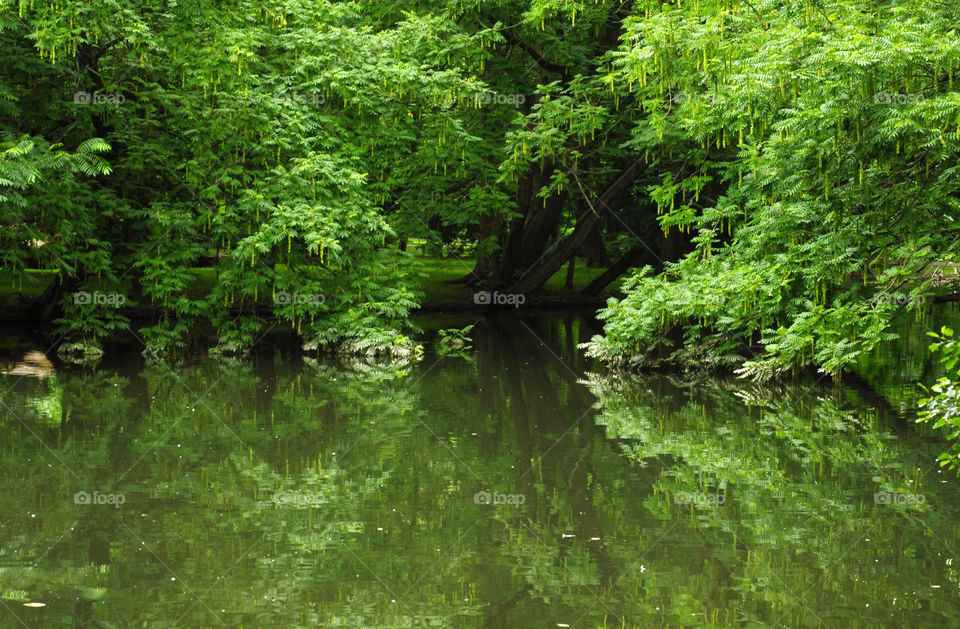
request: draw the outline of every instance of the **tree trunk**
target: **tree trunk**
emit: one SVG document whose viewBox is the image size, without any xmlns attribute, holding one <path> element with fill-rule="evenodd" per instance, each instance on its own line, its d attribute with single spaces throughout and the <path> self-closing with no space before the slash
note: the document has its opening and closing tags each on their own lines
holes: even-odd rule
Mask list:
<svg viewBox="0 0 960 629">
<path fill-rule="evenodd" d="M 508 285 L 505 292 L 527 293 L 539 288 L 573 255 L 583 246 L 598 222 L 600 212 L 612 211 L 609 204 L 638 177 L 645 167 L 641 158 L 632 162 L 594 203 L 590 202 L 583 190 L 585 204 L 588 208 L 579 218 L 573 232 L 544 255 L 519 278 Z"/>
<path fill-rule="evenodd" d="M 597 295 L 612 282 L 622 275 L 628 269 L 636 265 L 636 262 L 641 259 L 644 253 L 648 253 L 646 249 L 638 246 L 631 249 L 627 252 L 614 264 L 607 269 L 603 274 L 596 278 L 584 288 L 583 293 L 589 295 Z"/>
<path fill-rule="evenodd" d="M 677 227 L 672 227 L 663 240 L 660 258 L 664 261 L 674 261 L 679 259 L 692 249 L 690 239 L 687 235 L 682 233 Z"/>
<path fill-rule="evenodd" d="M 612 261 L 602 234 L 603 228 L 601 223 L 606 221 L 602 221 L 595 224 L 593 229 L 588 236 L 580 255 L 586 258 L 586 264 L 590 267 L 606 267 L 610 265 Z"/>
<path fill-rule="evenodd" d="M 480 215 L 479 219 L 477 240 L 479 249 L 473 271 L 456 280 L 455 283 L 462 283 L 470 285 L 476 284 L 491 276 L 496 270 L 498 257 L 496 251 L 490 250 L 497 242 L 501 236 L 502 220 L 499 215 L 492 212 L 488 214 Z"/>
<path fill-rule="evenodd" d="M 542 168 L 538 165 L 533 165 L 525 176 L 518 182 L 517 193 L 517 205 L 522 215 L 510 221 L 504 249 L 490 283 L 494 286 L 501 286 L 510 282 L 520 271 L 529 267 L 541 258 L 559 219 L 565 198 L 562 194 L 549 197 L 546 202 L 536 194 L 548 182 L 554 170 L 552 165 Z"/>
<path fill-rule="evenodd" d="M 527 268 L 536 263 L 543 254 L 548 243 L 555 233 L 567 194 L 559 194 L 548 198 L 545 203 L 540 198 L 535 196 L 531 201 L 531 207 L 524 225 L 521 239 L 520 268 Z"/>
<path fill-rule="evenodd" d="M 590 209 L 586 214 L 582 216 L 573 232 L 555 248 L 544 256 L 541 261 L 532 267 L 523 275 L 505 288 L 503 292 L 514 293 L 528 293 L 541 287 L 563 264 L 567 260 L 583 245 L 598 216 Z"/>
<path fill-rule="evenodd" d="M 569 252 L 569 247 L 563 244 L 553 248 L 554 254 L 546 253 L 548 244 L 555 233 L 568 193 L 553 194 L 545 201 L 536 194 L 549 180 L 557 166 L 553 162 L 542 166 L 534 163 L 517 184 L 517 206 L 521 216 L 510 221 L 506 228 L 506 234 L 498 263 L 488 283 L 493 288 L 512 284 L 539 288 L 576 250 Z M 616 48 L 623 33 L 623 19 L 630 14 L 635 0 L 625 0 L 611 10 L 607 24 L 598 41 L 597 59 L 601 58 L 606 51 Z M 594 219 L 591 219 L 588 233 L 576 235 L 577 249 L 584 245 L 585 237 L 594 237 L 590 249 L 592 262 L 608 265 L 609 259 L 600 230 L 595 228 Z M 519 46 L 534 57 L 542 69 L 561 74 L 563 87 L 568 87 L 573 75 L 566 67 L 552 64 L 534 49 L 510 36 L 508 42 Z M 588 73 L 598 74 L 604 66 L 598 62 Z M 486 277 L 478 262 L 474 276 Z M 531 275 L 541 282 L 523 279 Z M 555 256 L 565 254 L 558 262 Z M 550 263 L 541 268 L 546 258 Z M 521 271 L 527 272 L 516 279 Z M 623 189 L 615 184 L 618 192 Z"/>
<path fill-rule="evenodd" d="M 80 278 L 65 276 L 62 282 L 58 278 L 54 278 L 41 295 L 36 298 L 27 308 L 28 316 L 37 321 L 49 321 L 63 314 L 61 302 L 65 295 L 76 292 L 81 284 Z"/>
</svg>

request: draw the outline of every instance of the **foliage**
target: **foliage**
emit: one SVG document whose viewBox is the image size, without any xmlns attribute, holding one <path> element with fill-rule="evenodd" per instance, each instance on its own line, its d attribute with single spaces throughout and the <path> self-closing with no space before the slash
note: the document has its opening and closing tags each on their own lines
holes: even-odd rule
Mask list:
<svg viewBox="0 0 960 629">
<path fill-rule="evenodd" d="M 471 349 L 471 344 L 472 340 L 469 334 L 475 325 L 469 325 L 462 328 L 440 329 L 437 333 L 437 339 L 436 343 L 437 353 L 442 356 L 454 355 L 461 356 L 465 356 L 467 351 Z"/>
<path fill-rule="evenodd" d="M 58 349 L 58 355 L 64 362 L 79 364 L 85 364 L 96 363 L 103 355 L 103 349 L 98 345 L 91 342 L 73 342 L 62 344 Z"/>
<path fill-rule="evenodd" d="M 950 375 L 939 378 L 937 382 L 928 389 L 923 390 L 929 395 L 918 401 L 920 410 L 917 422 L 932 422 L 934 429 L 946 428 L 946 437 L 954 442 L 950 451 L 940 456 L 941 465 L 954 469 L 960 469 L 960 398 L 960 389 L 955 378 L 960 376 L 957 366 L 960 361 L 960 346 L 954 338 L 953 329 L 942 326 L 940 333 L 932 332 L 927 333 L 937 341 L 929 345 L 932 353 L 940 352 L 940 360 Z"/>
<path fill-rule="evenodd" d="M 151 318 L 141 336 L 148 353 L 180 358 L 209 331 L 223 353 L 244 353 L 276 323 L 294 329 L 305 347 L 364 351 L 409 334 L 408 315 L 423 299 L 405 243 L 425 243 L 420 250 L 469 251 L 477 260 L 463 280 L 523 294 L 541 288 L 562 264 L 579 257 L 605 267 L 616 253 L 637 267 L 621 286 L 625 295 L 601 309 L 606 331 L 589 343 L 589 353 L 613 364 L 647 365 L 665 362 L 736 370 L 763 379 L 810 364 L 835 377 L 890 335 L 890 321 L 903 309 L 921 317 L 933 292 L 956 269 L 960 126 L 958 6 L 915 0 L 866 4 L 857 0 L 656 2 L 652 0 L 409 2 L 402 7 L 367 1 L 243 0 L 228 7 L 192 0 L 153 0 L 119 7 L 113 0 L 66 0 L 58 3 L 0 2 L 0 217 L 3 270 L 18 275 L 28 268 L 57 270 L 59 282 L 36 301 L 71 341 L 97 344 L 107 335 L 129 330 L 132 316 Z M 128 298 L 122 308 L 85 307 L 70 297 L 107 286 Z"/>
<path fill-rule="evenodd" d="M 408 331 L 407 316 L 421 301 L 418 280 L 402 250 L 408 239 L 424 240 L 437 251 L 470 251 L 484 257 L 505 254 L 508 239 L 536 258 L 516 220 L 524 212 L 547 207 L 548 220 L 534 220 L 541 251 L 555 235 L 569 236 L 583 200 L 567 198 L 574 185 L 600 188 L 630 152 L 620 147 L 629 126 L 613 119 L 617 95 L 608 95 L 597 73 L 631 4 L 605 0 L 593 3 L 495 2 L 412 2 L 402 8 L 364 1 L 245 0 L 228 8 L 192 0 L 171 3 L 157 0 L 119 8 L 109 0 L 68 0 L 59 4 L 1 3 L 0 130 L 29 130 L 29 138 L 56 138 L 70 156 L 103 150 L 102 161 L 78 159 L 78 176 L 17 192 L 29 211 L 0 216 L 12 235 L 29 231 L 33 241 L 10 241 L 3 269 L 16 274 L 26 268 L 59 269 L 61 279 L 40 306 L 58 311 L 60 332 L 95 345 L 107 334 L 128 329 L 131 315 L 152 319 L 139 335 L 148 355 L 182 359 L 199 337 L 212 330 L 222 353 L 244 352 L 268 330 L 273 318 L 295 330 L 306 347 L 361 348 Z M 71 308 L 71 294 L 95 290 L 97 281 L 121 286 L 129 301 L 125 309 Z M 560 169 L 537 164 L 545 160 L 562 164 Z"/>
<path fill-rule="evenodd" d="M 920 314 L 942 269 L 938 264 L 957 260 L 958 160 L 960 156 L 960 94 L 955 83 L 960 65 L 960 39 L 956 38 L 957 6 L 916 0 L 870 5 L 844 0 L 815 3 L 750 3 L 708 2 L 647 5 L 645 14 L 632 17 L 608 78 L 612 89 L 634 95 L 647 114 L 634 128 L 632 142 L 661 174 L 660 184 L 648 188 L 663 228 L 691 234 L 695 250 L 657 276 L 641 269 L 624 283 L 625 299 L 610 301 L 600 314 L 606 321 L 605 334 L 589 343 L 590 353 L 613 363 L 650 364 L 650 357 L 690 363 L 690 357 L 741 367 L 741 374 L 764 378 L 807 363 L 835 376 L 887 337 L 890 320 L 903 307 Z M 710 349 L 707 353 L 675 353 L 669 339 Z M 670 154 L 684 159 L 680 168 L 662 162 Z M 699 197 L 713 181 L 712 199 Z"/>
<path fill-rule="evenodd" d="M 0 114 L 0 128 L 27 127 L 38 136 L 59 136 L 69 152 L 28 136 L 0 145 L 0 184 L 7 186 L 2 222 L 19 241 L 6 243 L 4 267 L 17 273 L 28 265 L 61 269 L 60 332 L 93 341 L 128 327 L 128 316 L 138 304 L 155 319 L 143 336 L 149 354 L 181 355 L 189 345 L 190 332 L 212 326 L 224 352 L 246 351 L 269 328 L 263 310 L 296 329 L 306 344 L 363 347 L 367 338 L 398 335 L 419 298 L 412 271 L 393 242 L 396 234 L 381 206 L 388 196 L 391 164 L 422 168 L 424 145 L 435 146 L 437 137 L 458 138 L 435 105 L 445 94 L 469 92 L 479 86 L 457 69 L 446 69 L 448 55 L 464 57 L 474 48 L 468 38 L 447 40 L 445 21 L 410 14 L 389 26 L 378 25 L 379 15 L 362 4 L 246 1 L 228 11 L 205 3 L 149 3 L 117 10 L 114 2 L 75 1 L 52 5 L 5 5 L 3 84 L 10 86 L 8 102 Z M 73 307 L 72 295 L 103 281 L 128 287 L 126 309 Z M 216 274 L 210 292 L 192 294 L 199 268 L 212 258 Z M 407 56 L 429 49 L 434 62 L 410 66 Z M 79 176 L 55 181 L 52 173 L 66 170 Z"/>
</svg>

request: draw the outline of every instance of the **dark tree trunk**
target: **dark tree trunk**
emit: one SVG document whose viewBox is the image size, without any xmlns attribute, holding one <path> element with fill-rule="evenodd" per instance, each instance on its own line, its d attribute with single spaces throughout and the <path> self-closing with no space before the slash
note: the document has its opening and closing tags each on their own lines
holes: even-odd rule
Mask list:
<svg viewBox="0 0 960 629">
<path fill-rule="evenodd" d="M 691 250 L 691 244 L 689 236 L 683 233 L 677 228 L 671 228 L 664 238 L 662 244 L 660 258 L 664 261 L 674 261 L 679 259 Z"/>
<path fill-rule="evenodd" d="M 581 217 L 572 233 L 547 254 L 535 265 L 517 280 L 508 285 L 504 292 L 517 293 L 528 293 L 541 287 L 563 264 L 566 260 L 573 256 L 582 245 L 597 219 L 597 215 L 589 209 L 586 214 Z"/>
<path fill-rule="evenodd" d="M 536 263 L 541 257 L 556 228 L 566 196 L 565 194 L 553 195 L 545 200 L 536 195 L 542 187 L 547 184 L 554 170 L 552 165 L 545 168 L 534 165 L 518 184 L 517 193 L 517 205 L 522 215 L 510 221 L 505 246 L 491 282 L 495 287 L 509 283 L 518 273 Z"/>
<path fill-rule="evenodd" d="M 627 252 L 614 264 L 607 269 L 603 274 L 596 278 L 584 288 L 583 293 L 589 295 L 597 295 L 612 282 L 622 275 L 628 269 L 634 266 L 642 258 L 645 253 L 650 253 L 645 247 L 634 247 Z"/>
<path fill-rule="evenodd" d="M 602 221 L 595 224 L 593 229 L 588 236 L 585 244 L 580 253 L 586 260 L 587 265 L 591 267 L 605 267 L 610 265 L 612 261 L 602 234 L 603 228 L 603 224 L 607 221 Z"/>
<path fill-rule="evenodd" d="M 492 243 L 496 243 L 501 236 L 502 222 L 499 214 L 491 213 L 481 215 L 479 219 L 477 239 L 480 252 L 477 254 L 474 269 L 466 275 L 459 279 L 454 283 L 464 283 L 470 285 L 476 284 L 488 278 L 495 272 L 497 265 L 497 252 L 488 250 Z"/>
<path fill-rule="evenodd" d="M 550 179 L 557 165 L 552 163 L 542 165 L 534 164 L 518 182 L 516 193 L 517 207 L 520 215 L 504 226 L 503 248 L 492 272 L 488 260 L 478 259 L 474 272 L 464 280 L 474 277 L 480 282 L 489 278 L 488 284 L 492 287 L 517 285 L 529 290 L 538 288 L 590 239 L 587 249 L 590 264 L 605 265 L 610 262 L 601 231 L 594 218 L 585 223 L 586 233 L 577 232 L 548 250 L 548 245 L 556 236 L 560 220 L 567 198 L 567 192 L 552 195 L 545 200 L 536 195 Z M 611 11 L 607 24 L 598 40 L 596 58 L 601 58 L 605 51 L 616 48 L 623 31 L 623 19 L 630 14 L 635 0 L 625 0 Z M 561 76 L 561 83 L 566 87 L 575 74 L 567 67 L 550 63 L 534 48 L 517 39 L 511 33 L 506 41 L 531 55 L 542 69 Z M 598 62 L 592 69 L 581 68 L 595 74 L 601 71 L 602 65 Z M 574 250 L 570 251 L 570 243 L 576 243 Z M 617 194 L 623 189 L 615 184 Z"/>
<path fill-rule="evenodd" d="M 82 77 L 87 77 L 92 83 L 93 93 L 99 92 L 105 87 L 98 66 L 100 58 L 117 40 L 97 49 L 89 43 L 82 43 L 77 46 L 76 63 L 78 74 Z M 91 121 L 97 137 L 106 139 L 112 129 L 106 122 L 106 115 L 98 110 L 93 110 Z M 78 88 L 81 87 L 78 82 Z"/>
<path fill-rule="evenodd" d="M 538 197 L 534 197 L 531 201 L 531 207 L 524 224 L 521 243 L 520 268 L 526 268 L 536 263 L 542 255 L 548 243 L 554 235 L 566 197 L 564 193 L 547 198 L 545 203 Z"/>
<path fill-rule="evenodd" d="M 78 290 L 81 282 L 79 278 L 66 276 L 62 282 L 57 278 L 53 279 L 41 295 L 34 300 L 27 308 L 28 316 L 37 321 L 49 321 L 63 314 L 61 302 L 65 296 Z"/>
<path fill-rule="evenodd" d="M 642 160 L 638 159 L 627 167 L 606 191 L 593 203 L 584 195 L 584 203 L 587 207 L 578 220 L 573 232 L 544 255 L 518 279 L 510 283 L 505 291 L 517 293 L 528 293 L 539 288 L 572 256 L 584 245 L 599 220 L 599 212 L 612 211 L 608 205 L 638 177 L 644 168 Z"/>
</svg>

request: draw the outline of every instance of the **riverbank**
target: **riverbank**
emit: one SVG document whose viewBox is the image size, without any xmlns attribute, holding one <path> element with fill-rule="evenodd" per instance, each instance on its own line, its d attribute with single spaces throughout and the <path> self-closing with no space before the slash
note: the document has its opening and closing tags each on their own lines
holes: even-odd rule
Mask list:
<svg viewBox="0 0 960 629">
<path fill-rule="evenodd" d="M 424 257 L 418 259 L 425 274 L 422 286 L 424 297 L 420 310 L 425 312 L 438 311 L 480 310 L 489 308 L 497 297 L 477 288 L 458 281 L 469 273 L 474 267 L 474 260 L 470 258 L 446 258 Z M 534 293 L 510 300 L 519 303 L 516 307 L 533 307 L 586 306 L 601 308 L 619 283 L 614 282 L 598 295 L 586 295 L 582 291 L 588 284 L 602 274 L 605 269 L 588 267 L 583 260 L 577 259 L 570 288 L 567 287 L 568 270 L 565 266 L 551 277 L 542 289 Z M 513 304 L 503 303 L 504 307 L 513 307 Z"/>
<path fill-rule="evenodd" d="M 588 267 L 583 260 L 577 260 L 572 278 L 568 284 L 568 267 L 564 267 L 549 280 L 542 289 L 534 293 L 508 299 L 458 281 L 473 269 L 475 260 L 469 257 L 418 256 L 414 257 L 420 268 L 423 296 L 419 312 L 485 310 L 497 306 L 512 308 L 602 307 L 609 296 L 615 292 L 616 281 L 597 295 L 586 295 L 581 290 L 604 272 L 603 268 Z M 44 293 L 59 276 L 56 270 L 31 270 L 20 274 L 0 273 L 0 324 L 40 323 L 50 319 L 37 315 L 37 305 L 43 298 Z M 149 318 L 156 312 L 150 305 L 137 297 L 138 292 L 130 280 L 118 284 L 101 286 L 104 292 L 113 291 L 126 296 L 129 303 L 124 313 L 133 319 Z M 216 281 L 216 269 L 209 267 L 193 268 L 196 278 L 183 292 L 189 299 L 198 299 L 210 292 Z M 257 309 L 266 314 L 272 312 L 271 296 L 265 294 L 257 303 Z"/>
</svg>

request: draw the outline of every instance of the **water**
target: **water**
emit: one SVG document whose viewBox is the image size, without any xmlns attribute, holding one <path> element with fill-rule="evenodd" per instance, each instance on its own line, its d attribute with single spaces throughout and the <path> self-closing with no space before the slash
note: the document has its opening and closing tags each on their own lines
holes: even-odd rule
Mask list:
<svg viewBox="0 0 960 629">
<path fill-rule="evenodd" d="M 68 370 L 43 358 L 39 341 L 11 335 L 2 350 L 0 470 L 7 481 L 0 499 L 0 627 L 703 627 L 945 627 L 960 619 L 960 481 L 934 464 L 944 442 L 906 422 L 893 392 L 911 390 L 885 370 L 866 371 L 862 382 L 838 386 L 813 378 L 767 388 L 727 378 L 698 379 L 669 374 L 613 378 L 582 357 L 575 345 L 599 330 L 589 318 L 553 314 L 520 318 L 507 313 L 478 323 L 472 351 L 441 359 L 429 350 L 421 363 L 383 368 L 302 359 L 284 337 L 267 338 L 245 361 L 197 359 L 176 370 L 142 364 L 133 338 L 95 371 Z M 426 331 L 474 322 L 465 316 L 421 320 Z"/>
</svg>

